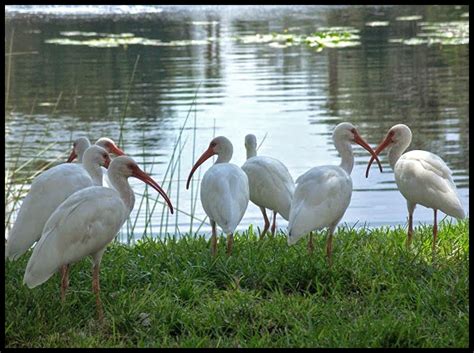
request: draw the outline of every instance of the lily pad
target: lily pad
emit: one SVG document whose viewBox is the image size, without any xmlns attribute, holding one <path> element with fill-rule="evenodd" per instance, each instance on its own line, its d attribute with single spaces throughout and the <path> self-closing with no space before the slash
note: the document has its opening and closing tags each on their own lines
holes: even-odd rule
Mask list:
<svg viewBox="0 0 474 353">
<path fill-rule="evenodd" d="M 82 32 L 79 32 L 60 32 L 67 38 L 55 38 L 46 40 L 44 43 L 60 45 L 80 45 L 99 48 L 110 48 L 122 46 L 134 45 L 157 46 L 177 46 L 200 45 L 204 45 L 210 43 L 208 42 L 216 38 L 210 38 L 203 40 L 179 40 L 164 42 L 158 39 L 152 39 L 141 37 L 135 37 L 133 33 L 109 34 L 111 33 Z M 95 36 L 97 38 L 79 39 L 72 39 L 68 37 L 82 36 L 89 37 Z"/>
<path fill-rule="evenodd" d="M 219 23 L 218 21 L 193 21 L 190 23 L 197 26 L 206 25 L 215 25 Z"/>
<path fill-rule="evenodd" d="M 63 31 L 65 32 L 60 32 L 61 35 L 66 36 L 97 36 L 100 35 L 96 32 L 90 32 L 72 31 Z"/>
<path fill-rule="evenodd" d="M 460 45 L 469 44 L 469 21 L 452 21 L 450 22 L 419 22 L 420 30 L 416 37 L 405 39 L 390 39 L 389 43 L 402 43 L 406 45 L 419 45 L 424 44 L 431 45 L 435 44 L 450 45 Z"/>
<path fill-rule="evenodd" d="M 411 38 L 403 40 L 403 44 L 408 45 L 417 45 L 429 43 L 427 39 L 423 39 L 415 37 L 414 37 L 412 38 Z"/>
<path fill-rule="evenodd" d="M 305 45 L 316 48 L 322 48 L 326 47 L 331 48 L 341 48 L 360 45 L 359 41 L 360 37 L 356 34 L 360 31 L 351 27 L 325 27 L 309 35 L 296 34 L 288 33 L 289 31 L 285 29 L 285 33 L 256 34 L 237 37 L 237 40 L 244 44 L 255 43 L 268 43 L 269 47 L 280 48 L 284 48 L 295 45 Z"/>
<path fill-rule="evenodd" d="M 371 27 L 379 27 L 388 26 L 389 24 L 389 22 L 387 21 L 371 21 L 373 22 L 368 22 L 364 25 Z"/>
<path fill-rule="evenodd" d="M 424 17 L 417 15 L 414 15 L 410 16 L 404 16 L 396 17 L 396 19 L 394 20 L 401 21 L 413 21 L 420 20 Z"/>
</svg>

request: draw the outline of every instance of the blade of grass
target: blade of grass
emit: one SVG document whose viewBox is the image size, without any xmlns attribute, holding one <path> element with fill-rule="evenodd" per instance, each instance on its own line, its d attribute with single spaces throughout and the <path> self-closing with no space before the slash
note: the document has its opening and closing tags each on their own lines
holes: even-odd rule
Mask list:
<svg viewBox="0 0 474 353">
<path fill-rule="evenodd" d="M 196 100 L 197 94 L 201 84 L 200 82 L 197 88 L 193 99 L 191 103 L 191 105 L 188 111 L 188 113 L 184 122 L 180 129 L 177 140 L 176 142 L 180 141 L 183 132 L 191 112 L 192 107 Z M 165 184 L 164 183 L 172 165 L 171 160 L 170 158 L 170 162 L 169 162 L 163 178 L 162 184 Z M 153 214 L 158 202 L 159 197 L 158 195 L 154 201 L 154 202 L 150 216 L 150 218 Z M 178 148 L 178 143 L 175 143 L 171 154 L 173 159 L 173 157 L 176 152 L 177 146 Z M 145 232 L 147 227 L 145 225 Z M 150 219 L 146 222 L 149 223 Z M 160 228 L 161 230 L 161 225 Z"/>
<path fill-rule="evenodd" d="M 257 148 L 257 152 L 259 150 L 266 138 L 268 134 L 268 132 L 266 132 L 263 138 Z"/>
<path fill-rule="evenodd" d="M 12 65 L 12 58 L 13 56 L 11 54 L 13 50 L 13 44 L 15 28 L 13 27 L 11 32 L 9 50 L 10 55 L 8 57 L 7 81 L 6 85 L 5 102 L 5 109 L 7 109 L 8 105 L 10 90 L 11 77 Z"/>
<path fill-rule="evenodd" d="M 127 109 L 128 109 L 129 97 L 133 82 L 136 70 L 140 57 L 140 55 L 137 55 L 131 77 L 129 82 L 129 86 L 126 95 L 123 111 L 119 124 L 119 132 L 118 145 L 121 146 L 123 145 L 123 131 Z"/>
</svg>

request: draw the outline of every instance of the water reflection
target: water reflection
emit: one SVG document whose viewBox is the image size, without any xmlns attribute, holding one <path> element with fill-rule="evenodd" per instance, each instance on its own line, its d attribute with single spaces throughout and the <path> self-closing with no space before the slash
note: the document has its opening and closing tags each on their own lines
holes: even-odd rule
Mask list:
<svg viewBox="0 0 474 353">
<path fill-rule="evenodd" d="M 5 28 L 7 40 L 14 29 L 13 52 L 38 52 L 30 55 L 15 55 L 12 60 L 6 129 L 6 165 L 15 161 L 23 132 L 28 131 L 20 160 L 26 160 L 50 143 L 57 142 L 40 157 L 48 161 L 69 150 L 71 138 L 84 134 L 94 140 L 104 135 L 118 139 L 120 122 L 128 97 L 123 148 L 159 180 L 163 180 L 174 146 L 191 107 L 191 113 L 183 133 L 181 163 L 175 165 L 170 195 L 172 199 L 179 198 L 179 208 L 188 213 L 194 206 L 190 191 L 185 191 L 184 180 L 198 154 L 205 149 L 213 135 L 227 135 L 234 144 L 233 163 L 240 165 L 245 161 L 244 136 L 253 132 L 259 141 L 268 135 L 258 154 L 276 157 L 286 164 L 295 179 L 313 166 L 340 163 L 331 139 L 332 128 L 344 119 L 357 125 L 365 139 L 373 146 L 377 145 L 392 125 L 402 122 L 410 126 L 413 132 L 413 140 L 409 149 L 426 149 L 439 155 L 450 165 L 467 211 L 469 176 L 468 116 L 469 60 L 468 45 L 408 45 L 392 43 L 390 39 L 415 37 L 420 31 L 417 20 L 399 21 L 396 17 L 417 15 L 424 21 L 457 21 L 469 7 L 439 6 L 282 7 L 262 8 L 208 7 L 192 8 L 165 6 L 162 11 L 151 11 L 138 17 L 128 16 L 91 17 L 7 16 Z M 406 202 L 397 190 L 386 156 L 381 157 L 385 173 L 373 172 L 368 180 L 363 176 L 368 158 L 366 151 L 355 147 L 356 164 L 352 174 L 354 187 L 352 203 L 342 221 L 350 224 L 367 222 L 371 225 L 393 225 L 406 223 Z M 342 26 L 359 28 L 361 45 L 357 47 L 318 51 L 305 46 L 275 48 L 259 43 L 247 44 L 236 41 L 234 37 L 252 34 L 282 33 L 286 29 L 308 35 L 320 26 Z M 109 48 L 47 44 L 47 40 L 60 37 L 63 31 L 110 33 L 132 33 L 136 36 L 166 42 L 211 40 L 199 45 L 161 46 L 131 45 Z M 189 231 L 189 217 L 179 212 L 169 220 L 168 232 Z M 251 223 L 261 225 L 260 210 L 251 204 L 239 229 L 244 229 Z M 415 221 L 431 223 L 432 212 L 420 206 L 415 212 Z M 142 211 L 136 225 L 137 236 L 141 235 L 147 215 Z M 196 206 L 196 217 L 201 221 L 205 216 L 199 201 Z M 388 26 L 366 26 L 370 21 L 388 21 Z M 131 181 L 138 194 L 144 193 L 143 185 Z M 160 223 L 161 211 L 157 210 L 151 225 Z M 139 60 L 131 89 L 130 81 L 137 56 Z M 210 162 L 202 166 L 201 175 L 211 166 Z M 161 232 L 158 225 L 150 231 L 155 234 Z M 199 230 L 207 232 L 211 228 L 206 224 Z M 54 115 L 53 110 L 59 96 L 60 100 Z M 196 220 L 193 226 L 194 231 L 201 222 Z M 135 219 L 139 204 L 130 218 Z M 190 106 L 196 94 L 196 106 Z M 280 226 L 285 227 L 287 223 L 280 219 Z"/>
</svg>

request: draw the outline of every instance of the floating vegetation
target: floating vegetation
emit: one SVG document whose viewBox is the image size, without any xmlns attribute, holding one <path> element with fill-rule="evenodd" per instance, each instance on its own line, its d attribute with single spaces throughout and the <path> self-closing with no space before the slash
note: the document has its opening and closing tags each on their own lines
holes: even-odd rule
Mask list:
<svg viewBox="0 0 474 353">
<path fill-rule="evenodd" d="M 77 36 L 92 37 L 97 36 L 102 37 L 117 38 L 121 38 L 134 37 L 134 33 L 122 33 L 118 34 L 108 33 L 86 32 L 76 31 L 66 31 L 64 32 L 60 32 L 61 35 L 66 36 Z"/>
<path fill-rule="evenodd" d="M 420 45 L 424 44 L 431 45 L 435 44 L 450 45 L 458 45 L 469 44 L 469 21 L 452 21 L 450 22 L 419 22 L 420 30 L 416 37 L 405 39 L 390 39 L 389 43 L 402 43 L 406 45 Z"/>
<path fill-rule="evenodd" d="M 282 48 L 297 45 L 306 45 L 321 50 L 325 47 L 332 48 L 337 48 L 350 47 L 360 45 L 359 41 L 360 37 L 356 34 L 360 31 L 351 27 L 325 27 L 309 35 L 293 34 L 287 33 L 288 30 L 283 31 L 286 33 L 258 34 L 242 36 L 237 38 L 238 41 L 245 44 L 254 43 L 268 43 L 269 47 Z"/>
<path fill-rule="evenodd" d="M 364 25 L 371 27 L 379 27 L 388 26 L 389 24 L 389 22 L 387 21 L 371 21 L 373 22 L 368 22 Z"/>
<path fill-rule="evenodd" d="M 164 42 L 158 39 L 152 39 L 141 37 L 137 37 L 132 33 L 110 34 L 112 33 L 83 32 L 75 31 L 71 31 L 67 32 L 61 32 L 59 33 L 67 38 L 55 38 L 46 40 L 44 43 L 60 45 L 79 45 L 100 48 L 110 48 L 122 46 L 134 45 L 157 46 L 178 46 L 199 45 L 203 45 L 207 44 L 211 41 L 215 40 L 215 38 L 209 38 L 202 40 L 179 40 Z M 87 37 L 87 39 L 72 39 L 68 37 Z"/>
<path fill-rule="evenodd" d="M 414 15 L 412 16 L 404 16 L 396 17 L 396 19 L 394 20 L 401 21 L 412 21 L 421 20 L 422 18 L 423 17 L 418 15 Z"/>
<path fill-rule="evenodd" d="M 216 25 L 220 22 L 216 21 L 193 21 L 190 23 L 197 26 L 206 25 Z"/>
<path fill-rule="evenodd" d="M 350 27 L 326 27 L 309 35 L 290 34 L 288 29 L 284 29 L 284 33 L 258 34 L 243 36 L 233 39 L 236 39 L 243 43 L 268 43 L 270 47 L 283 48 L 294 45 L 305 45 L 319 49 L 326 47 L 335 48 L 339 48 L 360 45 L 358 33 L 357 29 Z M 127 47 L 129 45 L 162 46 L 176 46 L 205 45 L 218 39 L 211 37 L 200 40 L 177 40 L 165 42 L 158 39 L 153 39 L 141 37 L 137 37 L 132 33 L 121 33 L 119 34 L 107 33 L 72 31 L 59 32 L 64 37 L 48 39 L 44 42 L 48 44 L 85 46 L 99 48 Z M 193 25 L 214 25 L 218 23 L 217 21 L 193 21 Z"/>
</svg>

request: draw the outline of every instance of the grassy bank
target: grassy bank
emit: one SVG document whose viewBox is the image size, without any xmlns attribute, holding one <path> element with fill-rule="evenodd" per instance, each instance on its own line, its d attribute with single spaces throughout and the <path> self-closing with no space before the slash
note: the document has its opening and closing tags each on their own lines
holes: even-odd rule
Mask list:
<svg viewBox="0 0 474 353">
<path fill-rule="evenodd" d="M 5 343 L 7 347 L 150 347 L 447 347 L 468 347 L 469 290 L 468 285 L 468 220 L 455 225 L 443 223 L 440 228 L 437 260 L 433 263 L 431 257 L 431 227 L 417 227 L 411 251 L 407 251 L 404 245 L 406 234 L 403 228 L 394 229 L 356 230 L 339 228 L 334 240 L 333 268 L 329 271 L 325 257 L 325 234 L 315 236 L 315 253 L 310 257 L 307 253 L 305 239 L 289 248 L 283 234 L 260 242 L 252 230 L 236 236 L 233 256 L 225 256 L 225 240 L 219 239 L 219 253 L 216 259 L 211 258 L 208 242 L 202 237 L 171 238 L 165 241 L 146 239 L 132 246 L 113 243 L 103 257 L 101 276 L 102 298 L 105 308 L 105 320 L 102 325 L 95 320 L 95 300 L 91 288 L 91 261 L 85 260 L 72 267 L 66 304 L 61 305 L 59 295 L 59 275 L 55 276 L 41 286 L 31 290 L 21 283 L 29 253 L 16 262 L 6 262 Z"/>
</svg>

